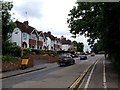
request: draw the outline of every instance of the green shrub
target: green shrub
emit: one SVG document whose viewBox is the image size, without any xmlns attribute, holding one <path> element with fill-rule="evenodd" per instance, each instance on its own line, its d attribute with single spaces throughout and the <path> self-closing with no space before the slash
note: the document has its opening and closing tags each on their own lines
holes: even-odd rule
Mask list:
<svg viewBox="0 0 120 90">
<path fill-rule="evenodd" d="M 36 53 L 34 52 L 32 52 L 32 55 L 36 55 Z"/>
<path fill-rule="evenodd" d="M 41 50 L 33 49 L 30 50 L 33 52 L 35 52 L 35 54 L 41 54 Z"/>
<path fill-rule="evenodd" d="M 2 46 L 3 49 L 2 52 L 3 55 L 9 55 L 19 57 L 21 56 L 21 47 L 18 46 L 14 44 L 9 42 L 5 42 Z"/>
<path fill-rule="evenodd" d="M 44 54 L 43 56 L 50 56 L 48 54 Z"/>
<path fill-rule="evenodd" d="M 8 55 L 4 55 L 6 56 L 2 56 L 2 61 L 12 61 L 19 60 L 21 58 L 19 57 L 15 57 Z"/>
<path fill-rule="evenodd" d="M 24 48 L 23 51 L 23 56 L 21 57 L 27 57 L 29 54 L 30 56 L 31 50 L 30 48 Z"/>
<path fill-rule="evenodd" d="M 21 55 L 21 48 L 19 46 L 15 45 L 12 45 L 8 47 L 9 53 L 9 54 L 13 56 L 20 57 Z"/>
</svg>

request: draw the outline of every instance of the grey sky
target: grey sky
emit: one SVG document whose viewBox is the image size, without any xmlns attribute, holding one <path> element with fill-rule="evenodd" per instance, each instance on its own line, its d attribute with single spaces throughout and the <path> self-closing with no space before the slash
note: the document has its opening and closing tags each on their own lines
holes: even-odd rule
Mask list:
<svg viewBox="0 0 120 90">
<path fill-rule="evenodd" d="M 41 18 L 42 14 L 40 11 L 41 11 L 42 6 L 42 2 L 38 1 L 34 2 L 36 1 L 30 0 L 25 0 L 21 3 L 23 4 L 17 5 L 14 4 L 15 8 L 12 9 L 16 11 L 15 12 L 21 15 L 21 16 L 26 17 L 27 16 L 28 18 L 31 17 L 37 18 Z M 26 15 L 26 11 L 27 13 L 28 15 Z"/>
<path fill-rule="evenodd" d="M 77 2 L 119 2 L 120 0 L 77 0 Z"/>
</svg>

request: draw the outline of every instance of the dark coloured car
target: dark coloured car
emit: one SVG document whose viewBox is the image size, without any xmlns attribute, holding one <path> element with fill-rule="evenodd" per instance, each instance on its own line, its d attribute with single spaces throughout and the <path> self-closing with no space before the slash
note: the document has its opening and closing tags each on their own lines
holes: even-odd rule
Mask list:
<svg viewBox="0 0 120 90">
<path fill-rule="evenodd" d="M 65 55 L 62 55 L 59 57 L 58 64 L 60 66 L 70 65 L 75 64 L 75 60 L 68 54 L 63 54 Z"/>
<path fill-rule="evenodd" d="M 87 58 L 87 56 L 85 55 L 80 55 L 80 60 L 86 60 Z"/>
</svg>

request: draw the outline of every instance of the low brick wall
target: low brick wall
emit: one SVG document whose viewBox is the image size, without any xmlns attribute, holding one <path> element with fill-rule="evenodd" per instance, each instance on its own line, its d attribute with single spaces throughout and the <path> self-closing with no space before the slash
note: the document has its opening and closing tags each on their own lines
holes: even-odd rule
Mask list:
<svg viewBox="0 0 120 90">
<path fill-rule="evenodd" d="M 15 70 L 20 69 L 22 60 L 16 60 L 14 61 L 2 61 L 2 72 L 12 71 Z M 48 63 L 53 63 L 58 61 L 58 57 L 47 56 L 37 55 L 30 55 L 28 65 L 28 67 L 33 67 L 34 65 L 34 60 L 38 60 L 36 59 L 41 60 L 47 60 Z"/>
<path fill-rule="evenodd" d="M 30 58 L 29 57 L 28 67 L 33 67 L 34 65 L 34 59 Z"/>
<path fill-rule="evenodd" d="M 2 72 L 11 71 L 19 69 L 21 65 L 21 60 L 17 60 L 15 61 L 2 61 Z"/>
<path fill-rule="evenodd" d="M 22 60 L 17 60 L 13 61 L 2 61 L 2 72 L 12 71 L 17 70 L 21 68 L 21 64 Z M 28 63 L 28 67 L 33 67 L 34 66 L 34 62 L 33 59 L 30 58 Z"/>
<path fill-rule="evenodd" d="M 47 60 L 48 63 L 53 63 L 58 61 L 59 57 L 46 56 L 38 55 L 31 55 L 30 58 L 38 60 L 42 59 L 40 60 Z"/>
</svg>

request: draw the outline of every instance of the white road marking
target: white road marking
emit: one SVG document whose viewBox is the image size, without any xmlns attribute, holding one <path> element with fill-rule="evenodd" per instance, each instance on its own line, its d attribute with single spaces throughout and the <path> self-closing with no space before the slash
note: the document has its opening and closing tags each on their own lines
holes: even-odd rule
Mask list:
<svg viewBox="0 0 120 90">
<path fill-rule="evenodd" d="M 79 87 L 78 88 L 78 89 L 82 87 L 83 83 L 85 82 L 85 78 L 84 78 L 81 83 Z M 98 57 L 96 60 L 99 59 Z"/>
<path fill-rule="evenodd" d="M 98 61 L 97 60 L 93 67 L 88 78 L 84 88 L 86 88 L 83 90 L 86 90 L 87 89 L 92 75 L 93 71 L 94 70 L 96 65 Z"/>
<path fill-rule="evenodd" d="M 103 60 L 103 85 L 105 89 L 107 88 L 106 79 L 105 66 L 105 60 Z"/>
</svg>

